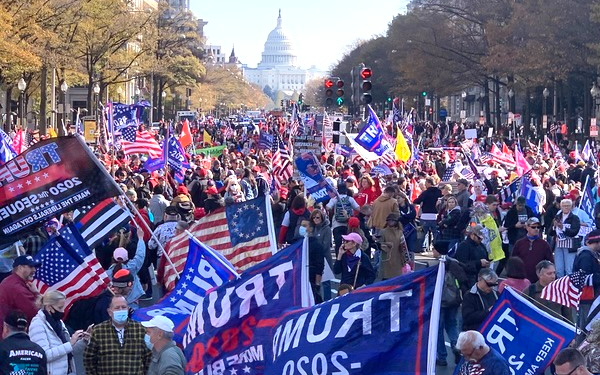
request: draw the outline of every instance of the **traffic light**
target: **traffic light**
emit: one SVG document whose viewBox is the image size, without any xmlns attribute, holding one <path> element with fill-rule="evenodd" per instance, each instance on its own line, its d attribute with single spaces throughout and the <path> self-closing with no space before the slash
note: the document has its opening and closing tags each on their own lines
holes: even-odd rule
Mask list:
<svg viewBox="0 0 600 375">
<path fill-rule="evenodd" d="M 361 85 L 360 86 L 362 94 L 361 97 L 361 103 L 366 105 L 371 103 L 372 101 L 371 88 L 372 90 L 372 81 L 371 83 L 372 72 L 371 68 L 367 67 L 363 67 L 360 72 Z"/>
<path fill-rule="evenodd" d="M 298 99 L 297 103 L 298 103 L 299 106 L 302 106 L 303 102 L 303 95 L 304 94 L 300 93 Z"/>
<path fill-rule="evenodd" d="M 425 91 L 423 91 L 421 95 L 424 97 L 428 96 L 427 95 L 427 92 Z"/>
<path fill-rule="evenodd" d="M 280 103 L 281 104 L 281 108 L 284 108 L 284 100 L 282 99 Z"/>
<path fill-rule="evenodd" d="M 344 83 L 341 79 L 336 82 L 337 89 L 336 92 L 337 97 L 336 102 L 336 103 L 340 108 L 344 103 L 344 91 L 343 86 L 344 88 Z"/>
<path fill-rule="evenodd" d="M 334 101 L 333 98 L 333 88 L 334 84 L 333 80 L 328 78 L 329 79 L 326 79 L 324 83 L 325 89 L 325 105 L 328 107 L 332 106 Z"/>
</svg>

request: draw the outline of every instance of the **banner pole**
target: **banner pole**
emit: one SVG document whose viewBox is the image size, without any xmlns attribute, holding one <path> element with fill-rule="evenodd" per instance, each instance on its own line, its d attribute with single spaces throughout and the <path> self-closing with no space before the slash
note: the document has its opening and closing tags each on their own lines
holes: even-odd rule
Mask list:
<svg viewBox="0 0 600 375">
<path fill-rule="evenodd" d="M 165 258 L 169 264 L 173 269 L 178 276 L 177 269 L 168 255 L 166 251 L 156 236 L 133 203 L 126 194 L 120 196 L 125 198 L 130 205 L 134 212 L 140 219 L 140 220 L 147 230 L 151 233 L 151 237 L 154 239 L 161 250 Z"/>
</svg>

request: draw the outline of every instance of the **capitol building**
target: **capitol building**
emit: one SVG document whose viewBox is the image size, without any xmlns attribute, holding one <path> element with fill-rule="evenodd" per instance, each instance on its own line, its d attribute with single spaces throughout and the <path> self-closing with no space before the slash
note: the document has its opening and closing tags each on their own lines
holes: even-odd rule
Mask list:
<svg viewBox="0 0 600 375">
<path fill-rule="evenodd" d="M 282 91 L 286 95 L 290 96 L 295 92 L 302 92 L 306 83 L 313 79 L 322 78 L 326 76 L 327 72 L 319 70 L 314 66 L 308 69 L 302 69 L 297 66 L 297 56 L 292 43 L 282 27 L 281 9 L 277 19 L 277 25 L 269 34 L 265 43 L 261 61 L 256 68 L 250 68 L 244 65 L 243 67 L 243 74 L 246 80 L 256 84 L 263 88 L 269 86 L 272 92 Z"/>
</svg>

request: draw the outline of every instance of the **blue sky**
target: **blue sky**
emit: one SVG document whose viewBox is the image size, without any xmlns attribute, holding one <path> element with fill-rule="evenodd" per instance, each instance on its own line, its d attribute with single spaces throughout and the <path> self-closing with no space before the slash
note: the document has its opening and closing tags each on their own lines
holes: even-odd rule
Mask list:
<svg viewBox="0 0 600 375">
<path fill-rule="evenodd" d="M 208 44 L 221 45 L 228 57 L 233 46 L 241 62 L 253 67 L 259 62 L 268 33 L 275 28 L 279 7 L 282 11 L 283 27 L 293 42 L 298 55 L 298 64 L 305 68 L 315 64 L 318 68 L 329 70 L 357 40 L 369 39 L 373 36 L 385 34 L 388 25 L 397 13 L 405 13 L 408 0 L 367 1 L 363 0 L 313 0 L 293 1 L 261 0 L 226 0 L 219 2 L 212 2 L 197 0 L 191 0 L 191 9 L 196 16 L 209 23 L 203 28 Z"/>
</svg>

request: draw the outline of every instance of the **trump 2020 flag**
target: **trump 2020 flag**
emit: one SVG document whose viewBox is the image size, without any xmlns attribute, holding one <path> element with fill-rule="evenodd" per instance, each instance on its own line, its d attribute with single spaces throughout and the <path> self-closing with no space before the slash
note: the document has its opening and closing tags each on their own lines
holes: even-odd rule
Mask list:
<svg viewBox="0 0 600 375">
<path fill-rule="evenodd" d="M 83 238 L 72 223 L 61 228 L 58 235 L 51 238 L 45 246 L 33 257 L 42 263 L 36 272 L 34 283 L 42 295 L 48 289 L 62 291 L 66 296 L 67 308 L 77 299 L 96 295 L 104 291 L 108 285 L 109 279 L 93 252 L 89 248 Z"/>
<path fill-rule="evenodd" d="M 336 192 L 324 178 L 319 164 L 314 154 L 310 153 L 302 153 L 294 160 L 300 176 L 304 183 L 307 193 L 317 202 L 321 202 L 333 197 L 338 196 Z"/>
<path fill-rule="evenodd" d="M 232 264 L 214 250 L 192 238 L 191 236 L 188 256 L 184 270 L 178 283 L 174 290 L 165 295 L 160 302 L 152 306 L 136 310 L 133 315 L 133 319 L 139 321 L 146 321 L 155 316 L 167 316 L 175 323 L 174 340 L 180 345 L 183 341 L 183 337 L 188 325 L 190 316 L 198 302 L 211 290 L 238 276 Z"/>
<path fill-rule="evenodd" d="M 360 131 L 355 139 L 358 144 L 368 151 L 374 153 L 379 156 L 383 156 L 387 152 L 395 153 L 391 145 L 385 138 L 384 131 L 377 116 L 369 104 L 368 108 L 369 112 L 369 117 L 367 123 Z"/>
<path fill-rule="evenodd" d="M 510 287 L 506 287 L 495 304 L 479 330 L 484 337 L 487 344 L 498 352 L 508 361 L 513 375 L 530 375 L 543 374 L 545 369 L 551 364 L 555 356 L 572 341 L 575 335 L 575 330 L 573 326 L 561 320 L 538 308 Z M 455 371 L 456 375 L 465 375 L 480 373 L 481 369 L 477 362 L 464 362 L 462 358 Z"/>
<path fill-rule="evenodd" d="M 163 141 L 163 154 L 158 158 L 152 159 L 148 159 L 144 165 L 145 168 L 152 172 L 153 171 L 164 168 L 167 163 L 175 172 L 174 178 L 179 183 L 183 182 L 185 170 L 191 167 L 190 166 L 187 157 L 183 148 L 179 141 L 175 136 L 171 136 L 168 141 L 166 140 Z"/>
<path fill-rule="evenodd" d="M 442 263 L 437 267 L 429 267 L 423 270 L 358 289 L 348 294 L 312 307 L 283 314 L 273 329 L 272 350 L 268 352 L 270 361 L 267 365 L 265 375 L 275 375 L 297 373 L 318 374 L 367 374 L 371 375 L 396 374 L 427 374 L 434 367 L 437 338 L 437 332 L 444 268 Z"/>
<path fill-rule="evenodd" d="M 522 177 L 521 195 L 526 198 L 526 203 L 532 210 L 535 215 L 539 214 L 538 210 L 538 206 L 537 195 L 529 179 L 525 176 Z"/>
<path fill-rule="evenodd" d="M 209 293 L 198 301 L 198 305 L 192 314 L 184 341 L 187 362 L 186 374 L 197 374 L 202 371 L 206 374 L 263 374 L 271 358 L 272 330 L 281 316 L 288 309 L 306 307 L 312 305 L 307 265 L 307 247 L 302 245 L 305 241 L 298 242 L 282 250 L 270 258 L 242 273 L 240 278 L 228 282 Z"/>
</svg>

